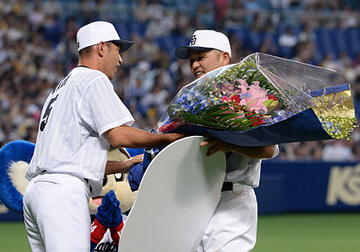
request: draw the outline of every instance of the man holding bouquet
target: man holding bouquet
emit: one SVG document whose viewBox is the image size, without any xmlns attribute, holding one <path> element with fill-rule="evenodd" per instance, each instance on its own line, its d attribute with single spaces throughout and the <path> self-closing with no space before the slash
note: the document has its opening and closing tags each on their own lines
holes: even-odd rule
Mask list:
<svg viewBox="0 0 360 252">
<path fill-rule="evenodd" d="M 278 146 L 248 147 L 242 147 L 240 142 L 238 145 L 233 145 L 214 138 L 209 138 L 201 143 L 201 147 L 208 146 L 207 156 L 211 155 L 219 151 L 225 152 L 227 160 L 226 175 L 222 190 L 220 201 L 214 214 L 211 219 L 202 239 L 196 251 L 198 252 L 205 251 L 251 251 L 254 247 L 256 242 L 257 222 L 257 200 L 253 188 L 259 186 L 261 163 L 263 159 L 273 158 L 278 155 L 279 151 Z M 199 78 L 209 72 L 216 69 L 230 64 L 231 58 L 231 49 L 229 39 L 222 33 L 211 30 L 197 30 L 193 35 L 189 46 L 182 46 L 177 48 L 175 54 L 179 59 L 188 59 L 190 64 L 190 69 L 195 79 Z"/>
</svg>

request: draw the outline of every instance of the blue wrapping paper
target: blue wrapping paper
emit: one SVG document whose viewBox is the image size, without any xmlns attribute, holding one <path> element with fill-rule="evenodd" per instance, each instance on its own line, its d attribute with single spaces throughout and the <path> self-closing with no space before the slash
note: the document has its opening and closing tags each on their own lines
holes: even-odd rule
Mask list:
<svg viewBox="0 0 360 252">
<path fill-rule="evenodd" d="M 196 135 L 206 135 L 208 134 L 225 142 L 236 145 L 243 146 L 266 146 L 284 143 L 319 140 L 328 140 L 332 138 L 323 128 L 320 122 L 312 109 L 307 109 L 283 121 L 270 125 L 259 126 L 257 128 L 242 132 L 236 131 L 226 131 L 214 130 L 200 126 L 192 125 L 181 126 L 171 131 L 172 132 L 183 132 Z"/>
</svg>

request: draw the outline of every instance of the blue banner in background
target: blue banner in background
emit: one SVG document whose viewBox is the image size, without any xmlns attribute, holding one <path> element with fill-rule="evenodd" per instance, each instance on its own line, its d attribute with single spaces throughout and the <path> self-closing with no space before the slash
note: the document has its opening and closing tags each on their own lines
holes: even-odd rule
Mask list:
<svg viewBox="0 0 360 252">
<path fill-rule="evenodd" d="M 255 189 L 258 198 L 259 208 L 259 214 L 298 212 L 342 212 L 347 211 L 349 212 L 360 211 L 360 163 L 354 162 L 286 162 L 264 161 L 262 167 L 260 186 Z"/>
<path fill-rule="evenodd" d="M 280 162 L 270 160 L 263 162 L 261 174 L 260 187 L 255 189 L 258 198 L 259 210 L 259 214 L 272 214 L 296 212 L 300 213 L 313 212 L 360 212 L 360 163 L 354 162 Z M 22 215 L 14 213 L 8 209 L 0 202 L 0 221 L 23 221 Z"/>
</svg>

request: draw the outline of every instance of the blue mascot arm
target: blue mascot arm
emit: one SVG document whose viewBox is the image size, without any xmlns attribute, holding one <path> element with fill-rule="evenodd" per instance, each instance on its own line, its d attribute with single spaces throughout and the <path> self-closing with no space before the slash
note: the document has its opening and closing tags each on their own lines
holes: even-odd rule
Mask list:
<svg viewBox="0 0 360 252">
<path fill-rule="evenodd" d="M 143 163 L 138 163 L 131 168 L 128 173 L 128 179 L 131 190 L 134 191 L 138 190 L 139 185 L 144 173 L 143 167 Z"/>
<path fill-rule="evenodd" d="M 145 172 L 147 168 L 152 160 L 164 147 L 153 147 L 155 148 L 148 149 L 144 149 L 144 153 L 143 162 L 135 165 L 129 170 L 128 175 L 128 180 L 132 191 L 134 191 L 138 190 L 140 183 Z"/>
<path fill-rule="evenodd" d="M 103 197 L 101 205 L 100 205 L 97 210 L 99 211 L 95 214 L 95 218 L 104 226 L 108 228 L 110 227 L 114 227 L 113 224 L 113 217 L 114 213 L 118 213 L 120 210 L 120 214 L 121 212 L 119 207 L 120 203 L 119 200 L 117 200 L 116 196 L 113 190 L 111 190 Z M 115 226 L 119 225 L 121 223 L 122 219 L 120 220 L 116 220 L 120 222 L 115 225 Z M 120 216 L 121 218 L 121 213 Z"/>
<path fill-rule="evenodd" d="M 143 162 L 135 165 L 129 170 L 128 175 L 128 180 L 132 191 L 134 191 L 138 190 L 140 183 L 145 172 L 148 166 L 152 160 L 165 146 L 161 146 L 161 147 L 148 148 L 142 149 L 136 149 L 128 148 L 126 149 L 128 153 L 132 156 L 138 155 L 143 153 L 144 154 L 143 158 Z M 150 130 L 151 134 L 157 132 L 153 129 Z"/>
<path fill-rule="evenodd" d="M 107 230 L 110 228 L 111 236 L 113 241 L 113 245 L 117 248 L 119 242 L 120 236 L 121 231 L 124 225 L 120 207 L 120 203 L 115 194 L 113 190 L 111 190 L 103 197 L 101 205 L 98 207 L 98 211 L 92 224 L 91 231 L 91 251 L 93 251 L 103 238 Z"/>
<path fill-rule="evenodd" d="M 23 215 L 23 196 L 17 191 L 12 182 L 8 174 L 10 166 L 15 162 L 23 161 L 29 163 L 33 155 L 35 144 L 27 141 L 21 140 L 15 140 L 4 145 L 0 150 L 0 201 L 8 208 L 12 211 Z"/>
</svg>

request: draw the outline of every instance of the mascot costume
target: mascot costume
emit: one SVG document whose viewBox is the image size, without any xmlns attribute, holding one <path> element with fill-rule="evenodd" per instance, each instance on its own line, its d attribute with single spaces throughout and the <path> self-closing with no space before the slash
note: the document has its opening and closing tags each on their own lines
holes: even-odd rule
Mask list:
<svg viewBox="0 0 360 252">
<path fill-rule="evenodd" d="M 105 176 L 103 180 L 103 186 L 101 196 L 89 198 L 89 208 L 91 216 L 93 220 L 91 228 L 91 251 L 117 251 L 120 237 L 120 234 L 126 220 L 126 214 L 131 208 L 134 202 L 136 196 L 136 192 L 146 167 L 151 160 L 151 155 L 145 154 L 144 159 L 144 163 L 140 163 L 132 167 L 128 174 L 119 173 Z M 22 140 L 17 140 L 4 145 L 0 150 L 0 200 L 8 209 L 19 214 L 23 214 L 23 194 L 29 181 L 25 177 L 25 175 L 34 151 L 35 144 Z M 123 161 L 131 157 L 125 149 L 112 149 L 109 153 L 108 160 L 114 160 Z"/>
</svg>

